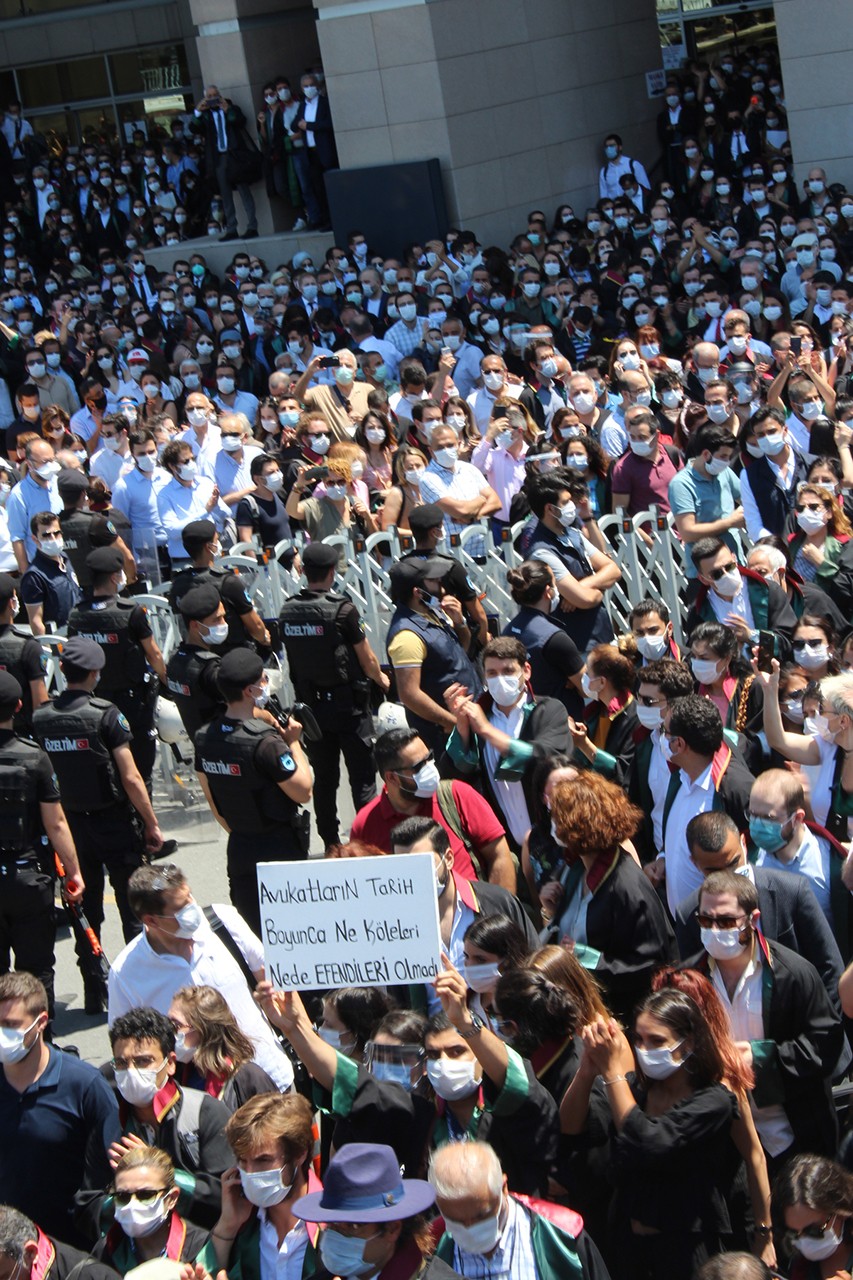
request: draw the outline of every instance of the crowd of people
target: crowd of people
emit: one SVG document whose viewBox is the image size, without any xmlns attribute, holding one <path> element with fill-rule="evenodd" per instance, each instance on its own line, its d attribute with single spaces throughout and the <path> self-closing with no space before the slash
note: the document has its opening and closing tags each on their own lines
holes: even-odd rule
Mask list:
<svg viewBox="0 0 853 1280">
<path fill-rule="evenodd" d="M 853 1152 L 831 1090 L 850 1075 L 853 1004 L 853 540 L 853 197 L 817 167 L 793 183 L 779 68 L 759 50 L 671 78 L 658 122 L 662 157 L 657 181 L 608 134 L 594 206 L 532 213 L 505 250 L 459 228 L 390 258 L 355 228 L 342 245 L 274 267 L 239 249 L 220 280 L 192 245 L 160 274 L 145 261 L 149 238 L 115 216 L 121 178 L 157 172 L 158 156 L 113 158 L 88 145 L 66 176 L 36 163 L 3 211 L 0 549 L 0 1252 L 3 1280 L 76 1280 L 86 1267 L 104 1280 L 159 1260 L 158 1280 L 447 1277 L 764 1280 L 779 1268 L 796 1280 L 847 1276 L 853 1260 Z M 308 857 L 311 806 L 326 858 L 419 854 L 433 859 L 443 960 L 435 983 L 304 992 L 275 990 L 265 972 L 256 864 Z M 203 797 L 226 832 L 229 902 L 202 907 L 166 846 L 155 809 L 156 724 L 171 702 L 191 743 Z M 107 1014 L 112 1058 L 99 1071 L 52 1044 L 56 858 L 67 904 L 100 933 L 108 875 L 126 939 L 107 980 L 79 941 L 86 1013 Z M 609 604 L 624 575 L 601 517 L 620 511 L 652 542 L 664 518 L 683 550 L 688 583 L 674 620 L 654 576 L 623 627 Z M 402 554 L 385 562 L 393 607 L 383 651 L 340 583 L 357 543 L 394 529 Z M 518 611 L 503 628 L 453 552 L 459 535 L 475 562 L 509 540 L 519 555 L 506 581 Z M 240 574 L 217 562 L 231 546 L 279 563 L 294 585 L 277 618 L 260 613 Z M 182 641 L 164 654 L 138 594 L 166 590 Z M 197 111 L 215 170 L 226 104 L 212 88 Z M 275 182 L 311 180 L 321 221 L 322 157 L 297 163 L 295 146 Z M 159 198 L 173 182 L 148 175 L 136 198 L 181 242 Z M 344 757 L 356 818 L 343 833 L 336 806 Z M 285 83 L 275 82 L 257 124 L 272 137 Z M 277 705 L 277 665 L 286 659 L 299 710 Z M 251 184 L 223 166 L 218 180 L 239 192 L 251 231 Z M 62 692 L 50 687 L 46 645 L 61 635 Z M 311 76 L 302 78 L 302 121 L 320 123 Z M 232 195 L 221 225 L 237 238 Z"/>
</svg>

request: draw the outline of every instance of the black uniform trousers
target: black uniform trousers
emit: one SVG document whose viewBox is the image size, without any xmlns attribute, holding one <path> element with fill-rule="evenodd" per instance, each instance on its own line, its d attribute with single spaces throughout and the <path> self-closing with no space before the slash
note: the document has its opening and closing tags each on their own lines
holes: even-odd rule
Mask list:
<svg viewBox="0 0 853 1280">
<path fill-rule="evenodd" d="M 376 796 L 376 769 L 372 754 L 373 738 L 372 718 L 369 713 L 338 720 L 335 728 L 327 727 L 328 716 L 319 714 L 315 703 L 313 709 L 322 730 L 322 739 L 317 742 L 305 742 L 304 746 L 314 772 L 313 803 L 318 833 L 326 848 L 339 842 L 339 828 L 337 806 L 337 794 L 340 782 L 340 758 L 342 753 L 347 767 L 353 804 L 356 812 Z"/>
<path fill-rule="evenodd" d="M 232 831 L 228 837 L 227 850 L 227 870 L 231 902 L 252 930 L 262 939 L 260 909 L 256 867 L 258 863 L 270 861 L 297 861 L 307 859 L 307 848 L 294 828 L 283 825 L 275 831 L 263 834 Z"/>
<path fill-rule="evenodd" d="M 0 974 L 9 973 L 13 954 L 15 970 L 30 972 L 43 983 L 47 992 L 49 1016 L 54 1017 L 54 953 L 56 929 L 54 902 L 54 877 L 46 873 L 35 854 L 22 854 L 18 860 L 0 866 Z"/>
<path fill-rule="evenodd" d="M 157 682 L 153 678 L 150 682 L 121 689 L 98 690 L 98 696 L 110 700 L 126 718 L 133 735 L 129 749 L 150 796 L 152 789 L 151 779 L 156 758 L 158 741 L 155 726 L 155 716 L 157 696 Z"/>
<path fill-rule="evenodd" d="M 144 861 L 144 843 L 135 812 L 129 804 L 118 803 L 102 810 L 87 812 L 77 812 L 66 809 L 66 815 L 77 852 L 85 887 L 81 906 L 98 938 L 104 918 L 105 870 L 113 890 L 122 925 L 124 940 L 128 942 L 141 931 L 142 926 L 133 913 L 128 902 L 127 887 L 130 876 Z"/>
</svg>

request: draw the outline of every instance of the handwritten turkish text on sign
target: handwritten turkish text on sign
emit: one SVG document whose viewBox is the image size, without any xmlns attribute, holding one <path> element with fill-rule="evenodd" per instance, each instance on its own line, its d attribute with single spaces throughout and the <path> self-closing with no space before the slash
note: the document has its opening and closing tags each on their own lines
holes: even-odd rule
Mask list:
<svg viewBox="0 0 853 1280">
<path fill-rule="evenodd" d="M 262 863 L 257 866 L 263 942 L 267 976 L 278 989 L 324 989 L 352 985 L 369 986 L 432 982 L 440 971 L 440 940 L 434 859 L 430 853 L 317 861 Z"/>
</svg>

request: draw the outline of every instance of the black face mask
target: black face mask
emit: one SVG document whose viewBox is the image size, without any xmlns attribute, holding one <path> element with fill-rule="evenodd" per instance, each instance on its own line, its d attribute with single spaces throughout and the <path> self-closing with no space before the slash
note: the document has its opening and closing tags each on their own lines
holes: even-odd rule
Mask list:
<svg viewBox="0 0 853 1280">
<path fill-rule="evenodd" d="M 106 407 L 107 402 L 105 397 L 103 398 L 97 399 L 90 401 L 91 405 L 99 411 L 103 411 Z"/>
</svg>

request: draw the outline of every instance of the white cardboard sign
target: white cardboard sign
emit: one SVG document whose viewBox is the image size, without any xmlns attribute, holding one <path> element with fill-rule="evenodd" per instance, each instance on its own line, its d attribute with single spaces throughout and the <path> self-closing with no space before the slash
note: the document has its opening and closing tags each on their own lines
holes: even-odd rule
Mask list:
<svg viewBox="0 0 853 1280">
<path fill-rule="evenodd" d="M 276 988 L 310 990 L 349 986 L 389 986 L 433 981 L 442 968 L 434 860 L 430 853 L 373 857 L 262 863 L 257 866 L 262 938 L 267 977 Z"/>
</svg>

